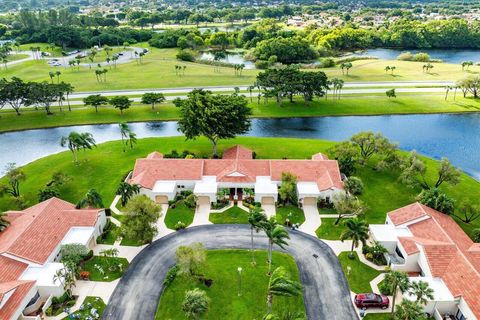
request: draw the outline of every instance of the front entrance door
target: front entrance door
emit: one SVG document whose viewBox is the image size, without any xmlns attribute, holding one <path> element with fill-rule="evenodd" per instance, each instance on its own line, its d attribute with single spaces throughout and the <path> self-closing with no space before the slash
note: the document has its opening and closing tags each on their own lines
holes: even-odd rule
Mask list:
<svg viewBox="0 0 480 320">
<path fill-rule="evenodd" d="M 159 204 L 168 204 L 168 197 L 165 195 L 157 195 L 155 198 L 155 202 Z"/>
<path fill-rule="evenodd" d="M 230 200 L 232 201 L 234 200 L 234 196 L 237 195 L 237 199 L 240 201 L 242 200 L 243 196 L 243 189 L 241 188 L 230 188 Z"/>
</svg>

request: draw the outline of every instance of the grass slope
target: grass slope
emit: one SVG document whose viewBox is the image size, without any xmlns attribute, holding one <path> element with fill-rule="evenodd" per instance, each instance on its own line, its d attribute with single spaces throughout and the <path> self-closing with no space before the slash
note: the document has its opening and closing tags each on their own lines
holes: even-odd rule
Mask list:
<svg viewBox="0 0 480 320">
<path fill-rule="evenodd" d="M 262 319 L 266 312 L 266 296 L 269 277 L 267 276 L 266 251 L 256 251 L 257 267 L 252 267 L 250 251 L 244 250 L 215 250 L 207 252 L 207 267 L 200 273 L 213 280 L 213 285 L 209 288 L 193 280 L 178 276 L 172 285 L 163 292 L 160 301 L 155 319 L 162 319 L 181 320 L 186 319 L 181 306 L 186 291 L 198 287 L 206 292 L 211 301 L 208 314 L 201 319 L 233 319 Z M 273 313 L 280 313 L 288 310 L 304 312 L 303 297 L 273 297 Z M 285 254 L 274 252 L 273 257 L 273 267 L 284 266 L 294 280 L 299 281 L 299 273 L 293 258 Z M 239 277 L 237 271 L 238 266 L 242 267 L 242 295 L 238 297 L 239 287 Z"/>
<path fill-rule="evenodd" d="M 342 268 L 347 278 L 349 284 L 352 291 L 356 293 L 372 292 L 372 289 L 369 283 L 380 274 L 380 272 L 364 264 L 360 261 L 356 252 L 354 254 L 355 259 L 348 259 L 348 252 L 342 252 L 338 257 L 342 266 Z M 348 273 L 348 267 L 350 267 L 350 271 Z"/>
<path fill-rule="evenodd" d="M 234 206 L 221 213 L 210 213 L 209 219 L 212 223 L 217 224 L 248 224 L 248 215 L 250 214 L 237 206 Z"/>
<path fill-rule="evenodd" d="M 301 117 L 324 116 L 397 114 L 463 112 L 480 112 L 480 100 L 457 96 L 454 102 L 452 97 L 446 102 L 443 94 L 419 94 L 417 95 L 401 95 L 394 99 L 388 99 L 385 95 L 371 96 L 345 96 L 339 100 L 325 99 L 316 100 L 309 104 L 305 104 L 302 100 L 297 100 L 293 103 L 285 101 L 280 107 L 273 102 L 257 104 L 255 100 L 249 105 L 252 109 L 252 116 L 257 118 L 270 117 Z M 150 106 L 135 104 L 121 115 L 119 111 L 111 107 L 101 107 L 97 114 L 93 107 L 81 108 L 73 108 L 72 112 L 59 112 L 57 107 L 52 108 L 54 115 L 48 115 L 42 110 L 36 111 L 32 110 L 24 111 L 21 116 L 17 116 L 11 109 L 0 112 L 0 132 L 35 128 L 54 127 L 71 125 L 143 121 L 175 120 L 179 118 L 179 110 L 168 101 L 152 110 Z"/>
<path fill-rule="evenodd" d="M 88 162 L 83 161 L 78 165 L 73 164 L 71 153 L 67 151 L 46 157 L 33 162 L 23 167 L 28 180 L 21 183 L 20 188 L 22 194 L 31 206 L 37 202 L 37 194 L 51 179 L 53 173 L 59 171 L 68 174 L 71 178 L 70 182 L 60 188 L 61 198 L 75 203 L 82 198 L 88 189 L 94 188 L 101 194 L 106 205 L 112 201 L 118 185 L 133 167 L 136 159 L 142 157 L 155 150 L 164 153 L 169 153 L 172 149 L 181 150 L 189 150 L 200 156 L 209 156 L 211 152 L 211 144 L 205 139 L 199 139 L 195 141 L 185 141 L 185 137 L 173 137 L 169 138 L 156 138 L 140 139 L 134 149 L 123 153 L 121 142 L 117 141 L 101 144 L 95 149 L 87 152 Z M 365 184 L 364 192 L 360 197 L 369 208 L 364 218 L 370 223 L 384 223 L 387 212 L 413 202 L 420 190 L 406 187 L 398 181 L 398 172 L 389 171 L 379 172 L 369 167 L 359 168 L 355 175 L 360 177 Z M 285 157 L 292 159 L 308 159 L 317 152 L 325 152 L 335 143 L 327 141 L 307 139 L 265 138 L 240 137 L 235 139 L 219 142 L 219 152 L 235 144 L 240 144 L 254 150 L 259 158 L 264 158 L 280 159 Z M 460 203 L 466 199 L 476 200 L 476 195 L 480 194 L 480 183 L 463 173 L 460 183 L 456 186 L 442 185 L 441 189 Z M 435 178 L 438 162 L 427 158 L 427 179 L 431 181 Z M 0 199 L 0 211 L 17 209 L 12 198 L 5 196 Z M 480 219 L 470 225 L 460 224 L 463 228 L 469 232 L 475 227 L 480 227 Z M 6 178 L 1 178 L 0 183 L 4 183 Z"/>
</svg>

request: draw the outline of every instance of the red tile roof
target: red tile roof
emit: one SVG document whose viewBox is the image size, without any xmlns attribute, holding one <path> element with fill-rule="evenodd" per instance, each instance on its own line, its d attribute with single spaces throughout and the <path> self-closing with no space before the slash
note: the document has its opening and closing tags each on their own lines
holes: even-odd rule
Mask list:
<svg viewBox="0 0 480 320">
<path fill-rule="evenodd" d="M 334 187 L 343 190 L 343 185 L 337 160 L 326 160 L 322 157 L 317 157 L 313 160 L 255 160 L 251 158 L 251 150 L 238 146 L 225 150 L 224 159 L 161 159 L 155 158 L 137 159 L 131 178 L 129 183 L 138 184 L 147 189 L 152 189 L 158 180 L 201 180 L 201 176 L 216 176 L 218 182 L 254 183 L 257 176 L 269 176 L 275 181 L 280 181 L 282 172 L 289 172 L 297 176 L 298 181 L 316 182 L 320 190 L 326 190 Z"/>
<path fill-rule="evenodd" d="M 14 289 L 15 290 L 11 296 L 8 299 L 6 303 L 0 310 L 0 319 L 10 319 L 13 315 L 18 309 L 30 290 L 35 285 L 35 281 L 13 281 L 9 282 L 0 283 L 0 303 L 5 294 Z"/>
<path fill-rule="evenodd" d="M 77 210 L 74 205 L 70 203 L 57 198 L 52 198 L 24 210 L 21 215 L 14 211 L 11 223 L 0 235 L 0 253 L 6 253 L 39 264 L 44 264 L 52 252 L 62 240 L 71 227 L 94 226 L 97 220 L 99 209 L 85 209 Z M 6 215 L 10 216 L 9 211 Z"/>
<path fill-rule="evenodd" d="M 419 252 L 419 250 L 415 242 L 409 237 L 400 237 L 398 238 L 404 249 L 408 255 L 411 255 Z"/>
<path fill-rule="evenodd" d="M 441 277 L 455 297 L 462 296 L 477 317 L 480 318 L 480 244 L 475 244 L 451 217 L 419 203 L 415 203 L 388 213 L 390 220 L 396 225 L 406 224 L 413 236 L 409 238 L 398 238 L 407 251 L 412 249 L 411 244 L 413 242 L 421 246 L 426 258 L 433 277 Z"/>
<path fill-rule="evenodd" d="M 6 257 L 0 255 L 0 283 L 12 281 L 18 279 L 23 272 L 27 269 L 28 265 L 25 263 Z"/>
</svg>

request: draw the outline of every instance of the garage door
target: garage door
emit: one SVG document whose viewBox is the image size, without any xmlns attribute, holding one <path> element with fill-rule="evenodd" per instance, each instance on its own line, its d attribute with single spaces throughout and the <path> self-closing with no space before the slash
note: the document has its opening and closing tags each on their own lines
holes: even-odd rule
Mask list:
<svg viewBox="0 0 480 320">
<path fill-rule="evenodd" d="M 274 197 L 262 197 L 262 202 L 261 200 L 262 205 L 271 205 L 275 204 Z"/>
<path fill-rule="evenodd" d="M 203 205 L 210 204 L 210 197 L 206 196 L 199 196 L 198 199 L 198 205 Z"/>
<path fill-rule="evenodd" d="M 156 203 L 163 204 L 168 204 L 168 197 L 164 195 L 157 195 L 155 198 Z"/>
<path fill-rule="evenodd" d="M 303 204 L 306 205 L 316 205 L 317 201 L 318 200 L 314 197 L 305 197 L 303 201 Z"/>
</svg>

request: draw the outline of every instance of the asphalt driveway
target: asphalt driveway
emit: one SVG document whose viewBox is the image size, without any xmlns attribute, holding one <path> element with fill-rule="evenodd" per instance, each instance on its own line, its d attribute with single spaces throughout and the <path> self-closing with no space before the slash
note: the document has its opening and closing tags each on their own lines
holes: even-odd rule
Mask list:
<svg viewBox="0 0 480 320">
<path fill-rule="evenodd" d="M 248 225 L 208 225 L 190 228 L 164 237 L 154 242 L 137 255 L 114 291 L 103 315 L 103 319 L 114 320 L 133 320 L 138 319 L 147 320 L 154 319 L 157 307 L 163 288 L 163 280 L 169 268 L 174 265 L 176 248 L 181 245 L 188 245 L 195 242 L 201 242 L 209 249 L 224 249 L 228 248 L 245 249 L 250 248 L 250 230 Z M 358 318 L 351 301 L 349 288 L 339 262 L 332 250 L 323 242 L 302 232 L 292 231 L 290 240 L 286 252 L 295 257 L 303 285 L 305 306 L 308 318 L 314 320 L 352 320 Z M 257 234 L 255 242 L 258 249 L 266 249 L 267 239 L 261 234 Z"/>
</svg>

